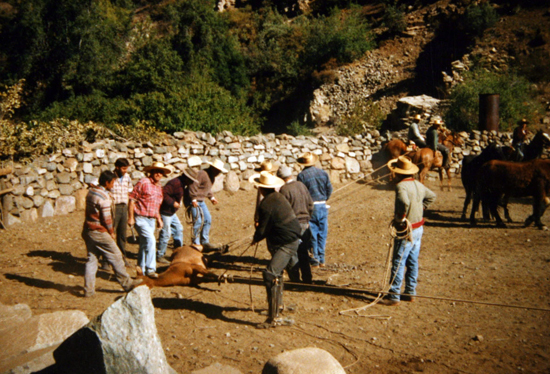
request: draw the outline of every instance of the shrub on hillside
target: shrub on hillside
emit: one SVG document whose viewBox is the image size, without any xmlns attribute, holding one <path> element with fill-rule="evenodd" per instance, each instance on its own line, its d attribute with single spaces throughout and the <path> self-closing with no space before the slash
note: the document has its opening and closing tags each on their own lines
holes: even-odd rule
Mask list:
<svg viewBox="0 0 550 374">
<path fill-rule="evenodd" d="M 348 118 L 342 118 L 336 130 L 338 135 L 347 136 L 351 136 L 364 133 L 367 129 L 367 125 L 369 127 L 381 128 L 380 127 L 385 116 L 377 104 L 371 100 L 364 102 L 357 102 L 353 104 L 353 109 Z"/>
<path fill-rule="evenodd" d="M 479 94 L 500 94 L 499 110 L 500 122 L 500 131 L 510 130 L 520 118 L 531 118 L 536 117 L 541 108 L 534 98 L 531 86 L 527 80 L 513 74 L 499 74 L 479 69 L 471 72 L 465 76 L 464 82 L 454 88 L 450 97 L 450 106 L 445 116 L 448 128 L 458 131 L 470 131 L 478 128 L 479 110 Z"/>
<path fill-rule="evenodd" d="M 393 35 L 398 34 L 406 30 L 407 26 L 407 22 L 406 19 L 405 14 L 399 7 L 390 5 L 385 8 L 384 14 L 382 18 L 382 22 L 384 26 L 388 28 L 388 32 Z"/>
<path fill-rule="evenodd" d="M 459 27 L 467 36 L 474 37 L 480 37 L 486 29 L 492 27 L 498 21 L 499 17 L 496 11 L 489 2 L 484 2 L 481 4 L 468 7 L 462 18 L 459 20 Z"/>
</svg>

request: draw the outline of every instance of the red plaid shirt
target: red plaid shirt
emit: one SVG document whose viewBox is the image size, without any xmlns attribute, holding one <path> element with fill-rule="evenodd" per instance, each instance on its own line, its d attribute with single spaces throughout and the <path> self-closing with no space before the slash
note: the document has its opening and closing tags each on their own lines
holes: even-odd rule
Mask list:
<svg viewBox="0 0 550 374">
<path fill-rule="evenodd" d="M 111 192 L 113 198 L 114 204 L 128 204 L 128 197 L 129 193 L 133 190 L 133 187 L 131 179 L 128 174 L 124 174 L 122 178 L 117 177 Z"/>
<path fill-rule="evenodd" d="M 159 211 L 163 198 L 162 186 L 158 185 L 155 185 L 150 178 L 146 177 L 141 179 L 135 186 L 133 190 L 129 195 L 129 198 L 135 202 L 135 214 L 147 217 L 156 217 L 159 215 Z"/>
</svg>

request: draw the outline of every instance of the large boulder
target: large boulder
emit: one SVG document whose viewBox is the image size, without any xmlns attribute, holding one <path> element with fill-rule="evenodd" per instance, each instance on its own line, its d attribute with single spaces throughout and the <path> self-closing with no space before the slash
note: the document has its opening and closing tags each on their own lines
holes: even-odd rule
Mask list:
<svg viewBox="0 0 550 374">
<path fill-rule="evenodd" d="M 29 307 L 23 303 L 12 306 L 0 305 L 0 344 L 3 348 L 0 352 L 0 372 L 19 373 L 29 373 L 43 369 L 54 363 L 52 352 L 61 342 L 90 321 L 82 311 L 61 311 L 33 316 Z"/>
<path fill-rule="evenodd" d="M 173 369 L 169 366 L 155 325 L 154 311 L 149 288 L 141 285 L 114 303 L 99 316 L 68 338 L 54 353 L 57 371 L 61 373 L 82 374 L 139 373 L 164 374 L 175 373 Z"/>
<path fill-rule="evenodd" d="M 240 183 L 239 176 L 233 171 L 229 171 L 226 177 L 225 184 L 225 190 L 226 190 L 230 192 L 236 192 L 238 191 L 240 187 Z"/>
<path fill-rule="evenodd" d="M 293 374 L 297 373 L 304 374 L 345 374 L 345 371 L 339 362 L 328 352 L 318 348 L 308 347 L 285 352 L 278 355 L 267 362 L 262 370 L 262 374 Z"/>
</svg>

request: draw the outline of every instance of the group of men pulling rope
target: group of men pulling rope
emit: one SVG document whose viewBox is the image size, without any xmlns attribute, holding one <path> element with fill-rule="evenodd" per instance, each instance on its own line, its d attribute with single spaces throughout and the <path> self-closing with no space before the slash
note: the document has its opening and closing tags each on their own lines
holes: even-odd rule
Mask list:
<svg viewBox="0 0 550 374">
<path fill-rule="evenodd" d="M 128 161 L 120 158 L 115 165 L 115 172 L 105 171 L 99 176 L 99 184 L 91 186 L 86 202 L 86 218 L 82 234 L 89 252 L 85 275 L 85 296 L 94 295 L 98 258 L 103 256 L 112 267 L 120 284 L 127 291 L 140 284 L 140 280 L 132 280 L 124 268 L 128 264 L 125 254 L 126 225 L 134 226 L 139 234 L 138 265 L 143 273 L 152 278 L 157 278 L 156 262 L 167 263 L 165 256 L 168 240 L 172 235 L 175 247 L 183 245 L 183 227 L 176 214 L 182 203 L 190 210 L 193 222 L 193 244 L 197 246 L 209 246 L 209 234 L 211 219 L 205 200 L 209 198 L 214 205 L 218 202 L 212 193 L 212 186 L 218 174 L 227 172 L 222 161 L 209 162 L 207 170 L 185 169 L 181 175 L 160 186 L 161 178 L 169 175 L 171 170 L 158 161 L 143 169 L 148 175 L 133 186 L 126 173 Z M 272 258 L 263 273 L 268 303 L 268 318 L 258 328 L 268 328 L 291 322 L 280 317 L 283 292 L 283 273 L 286 268 L 292 282 L 312 283 L 311 267 L 325 267 L 325 249 L 328 231 L 328 202 L 333 190 L 327 172 L 315 166 L 319 160 L 316 154 L 307 151 L 296 160 L 304 167 L 294 180 L 291 169 L 284 165 L 279 167 L 270 161 L 263 162 L 257 173 L 248 180 L 258 188 L 253 245 L 265 239 Z M 405 279 L 405 289 L 401 299 L 405 301 L 414 301 L 418 272 L 418 260 L 424 223 L 423 210 L 435 200 L 435 194 L 412 177 L 419 169 L 406 157 L 402 156 L 387 165 L 396 175 L 395 217 L 392 224 L 399 234 L 395 239 L 389 292 L 385 304 L 399 305 L 402 284 Z M 161 229 L 157 248 L 155 233 L 156 226 Z M 112 222 L 111 210 L 117 223 L 116 237 Z M 113 210 L 109 191 L 113 192 L 115 203 Z"/>
</svg>

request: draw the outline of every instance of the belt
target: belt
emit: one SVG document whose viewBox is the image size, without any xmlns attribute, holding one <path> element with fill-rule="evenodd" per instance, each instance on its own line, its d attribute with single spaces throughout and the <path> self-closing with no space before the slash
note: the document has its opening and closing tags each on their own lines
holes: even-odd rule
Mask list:
<svg viewBox="0 0 550 374">
<path fill-rule="evenodd" d="M 314 205 L 325 204 L 326 204 L 326 201 L 316 201 L 315 200 Z"/>
<path fill-rule="evenodd" d="M 118 205 L 127 205 L 127 203 L 118 203 L 114 205 L 120 206 Z"/>
</svg>

